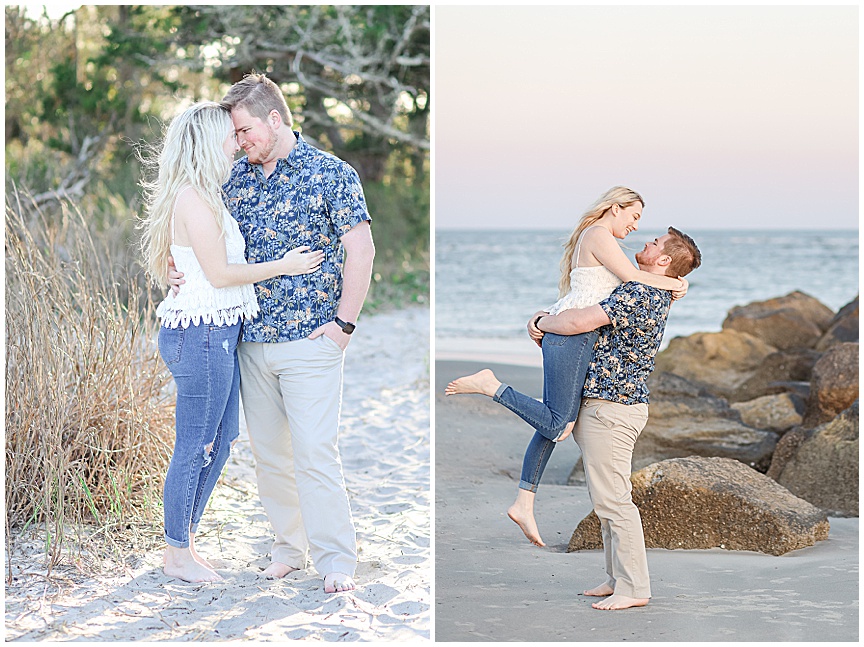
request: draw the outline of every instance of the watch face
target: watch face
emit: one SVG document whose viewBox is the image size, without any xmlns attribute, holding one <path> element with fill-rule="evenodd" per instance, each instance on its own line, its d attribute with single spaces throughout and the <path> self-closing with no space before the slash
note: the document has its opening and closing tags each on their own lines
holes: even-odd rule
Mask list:
<svg viewBox="0 0 864 647">
<path fill-rule="evenodd" d="M 347 322 L 345 322 L 337 317 L 335 321 L 340 327 L 345 334 L 351 334 L 355 329 L 355 324 Z"/>
</svg>

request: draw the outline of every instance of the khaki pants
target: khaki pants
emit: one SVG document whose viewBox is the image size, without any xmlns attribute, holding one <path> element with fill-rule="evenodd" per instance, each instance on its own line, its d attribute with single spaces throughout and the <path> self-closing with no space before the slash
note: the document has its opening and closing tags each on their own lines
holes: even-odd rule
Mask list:
<svg viewBox="0 0 864 647">
<path fill-rule="evenodd" d="M 607 582 L 617 594 L 635 598 L 647 598 L 651 596 L 646 552 L 640 515 L 631 497 L 631 464 L 634 445 L 648 418 L 647 404 L 626 405 L 587 397 L 583 401 L 573 433 L 583 455 L 583 462 L 591 500 L 600 522 L 606 563 Z"/>
<path fill-rule="evenodd" d="M 357 562 L 355 530 L 343 477 L 337 442 L 341 397 L 343 352 L 334 341 L 323 335 L 319 338 L 277 343 L 241 342 L 238 351 L 241 374 L 241 396 L 256 467 L 259 495 L 276 536 L 271 552 L 272 560 L 297 568 L 305 568 L 310 548 L 316 570 L 322 575 L 337 571 L 353 577 Z"/>
</svg>

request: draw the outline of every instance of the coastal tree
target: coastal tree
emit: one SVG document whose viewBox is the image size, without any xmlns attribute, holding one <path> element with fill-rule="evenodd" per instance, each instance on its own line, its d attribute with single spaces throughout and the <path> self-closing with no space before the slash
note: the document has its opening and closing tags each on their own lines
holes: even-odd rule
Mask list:
<svg viewBox="0 0 864 647">
<path fill-rule="evenodd" d="M 345 159 L 357 169 L 363 181 L 380 245 L 376 265 L 377 282 L 400 271 L 418 279 L 421 291 L 428 285 L 429 204 L 429 132 L 430 54 L 428 6 L 97 6 L 85 5 L 57 17 L 16 6 L 6 6 L 6 181 L 35 197 L 30 204 L 59 215 L 59 199 L 74 199 L 87 214 L 97 233 L 114 237 L 112 248 L 119 263 L 127 263 L 135 233 L 132 226 L 141 204 L 137 185 L 141 172 L 135 156 L 135 144 L 159 140 L 163 123 L 192 101 L 222 97 L 229 85 L 251 71 L 264 71 L 281 86 L 307 140 Z"/>
<path fill-rule="evenodd" d="M 181 45 L 217 51 L 220 64 L 213 70 L 218 77 L 233 84 L 249 71 L 264 72 L 284 89 L 298 122 L 321 139 L 324 146 L 355 164 L 364 180 L 379 181 L 385 177 L 389 157 L 397 151 L 409 161 L 415 173 L 422 173 L 429 148 L 428 126 L 430 81 L 429 6 L 200 6 L 194 5 L 176 8 L 184 28 L 178 35 Z"/>
<path fill-rule="evenodd" d="M 138 138 L 148 130 L 149 119 L 160 114 L 160 109 L 182 85 L 173 69 L 157 64 L 171 48 L 167 43 L 176 17 L 164 7 L 142 6 L 82 6 L 57 18 L 46 15 L 32 16 L 19 7 L 6 7 L 7 47 L 6 51 L 7 95 L 10 101 L 6 113 L 7 144 L 16 141 L 23 146 L 38 140 L 45 147 L 40 152 L 58 157 L 60 169 L 47 165 L 48 175 L 27 177 L 38 205 L 60 197 L 81 198 L 92 179 L 110 181 L 128 177 L 129 173 L 118 173 L 128 162 L 128 141 Z"/>
</svg>

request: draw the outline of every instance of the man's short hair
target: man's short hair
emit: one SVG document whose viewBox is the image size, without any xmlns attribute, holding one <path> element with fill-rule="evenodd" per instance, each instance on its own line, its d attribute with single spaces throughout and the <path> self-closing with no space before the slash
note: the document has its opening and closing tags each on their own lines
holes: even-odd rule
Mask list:
<svg viewBox="0 0 864 647">
<path fill-rule="evenodd" d="M 672 236 L 664 244 L 663 253 L 670 256 L 672 260 L 666 271 L 666 275 L 674 277 L 685 276 L 701 265 L 701 253 L 691 237 L 670 226 L 667 233 Z"/>
<path fill-rule="evenodd" d="M 272 110 L 276 110 L 280 115 L 283 121 L 289 128 L 293 128 L 293 119 L 282 92 L 276 84 L 264 74 L 250 73 L 241 80 L 231 86 L 221 103 L 230 111 L 236 108 L 242 108 L 248 111 L 250 115 L 265 121 Z"/>
</svg>

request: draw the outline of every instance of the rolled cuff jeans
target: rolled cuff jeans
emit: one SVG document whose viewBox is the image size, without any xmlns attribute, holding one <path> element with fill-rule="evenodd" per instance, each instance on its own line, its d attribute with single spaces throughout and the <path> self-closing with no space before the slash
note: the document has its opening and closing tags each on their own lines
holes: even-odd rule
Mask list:
<svg viewBox="0 0 864 647">
<path fill-rule="evenodd" d="M 185 548 L 189 546 L 189 534 L 196 531 L 203 512 L 230 453 L 231 442 L 239 436 L 239 391 L 240 377 L 237 353 L 241 322 L 231 325 L 208 324 L 203 322 L 186 328 L 160 328 L 158 340 L 160 353 L 176 383 L 177 397 L 175 416 L 175 446 L 165 480 L 163 492 L 165 531 L 165 540 L 170 546 Z"/>
<path fill-rule="evenodd" d="M 525 452 L 519 488 L 535 492 L 555 445 L 555 440 L 569 423 L 576 420 L 581 402 L 583 386 L 598 335 L 597 330 L 575 335 L 544 334 L 542 345 L 544 381 L 542 403 L 502 382 L 493 399 L 517 414 L 536 430 Z"/>
</svg>

